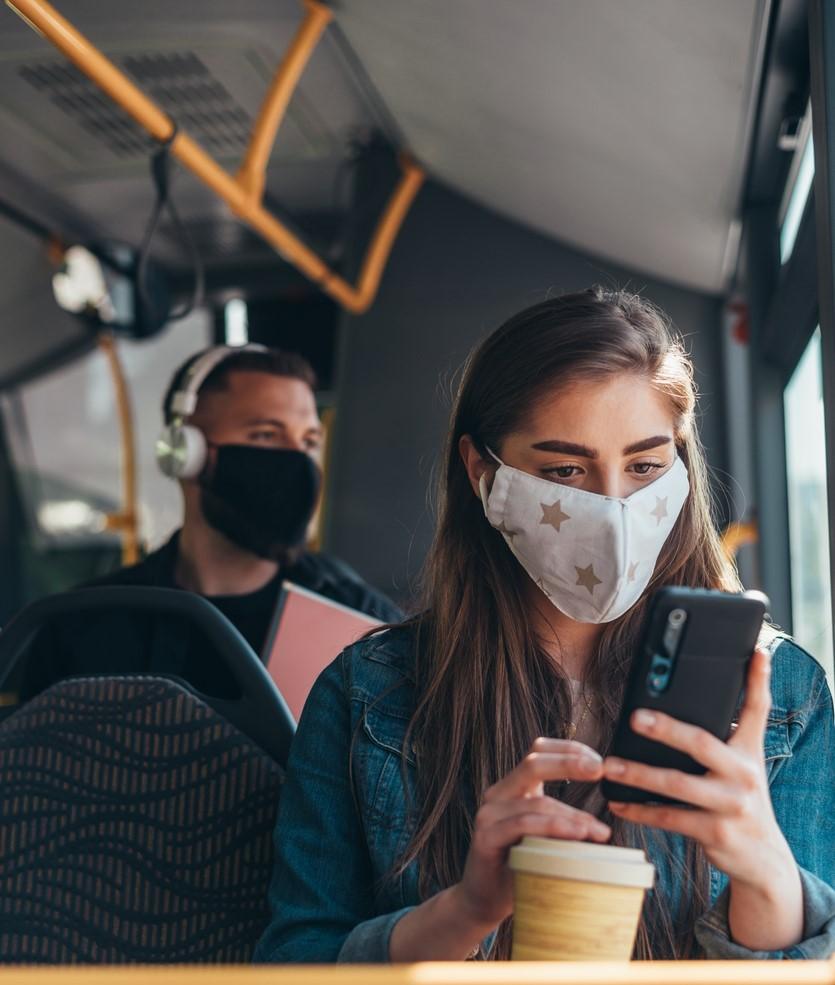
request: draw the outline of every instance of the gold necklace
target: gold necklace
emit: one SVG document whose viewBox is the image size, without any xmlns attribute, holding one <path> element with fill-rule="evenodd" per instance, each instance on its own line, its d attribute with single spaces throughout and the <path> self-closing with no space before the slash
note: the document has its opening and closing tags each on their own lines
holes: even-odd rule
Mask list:
<svg viewBox="0 0 835 985">
<path fill-rule="evenodd" d="M 591 710 L 591 705 L 583 689 L 583 699 L 585 707 L 582 714 L 577 722 L 569 721 L 566 727 L 565 736 L 566 740 L 573 740 L 582 726 Z M 571 782 L 569 779 L 564 779 L 560 785 L 563 793 Z"/>
<path fill-rule="evenodd" d="M 573 740 L 576 736 L 579 730 L 585 721 L 591 709 L 591 706 L 584 689 L 582 695 L 585 707 L 581 716 L 577 722 L 569 721 L 566 727 L 566 739 Z"/>
<path fill-rule="evenodd" d="M 582 726 L 591 711 L 591 704 L 589 701 L 584 687 L 582 693 L 583 700 L 585 707 L 582 714 L 577 722 L 569 721 L 565 730 L 565 738 L 568 740 L 573 740 Z M 564 793 L 571 782 L 568 778 L 560 782 L 561 789 Z"/>
</svg>

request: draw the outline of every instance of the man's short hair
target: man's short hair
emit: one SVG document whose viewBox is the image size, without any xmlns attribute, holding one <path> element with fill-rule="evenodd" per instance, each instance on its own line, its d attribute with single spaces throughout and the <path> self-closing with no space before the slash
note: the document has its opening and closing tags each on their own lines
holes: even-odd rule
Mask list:
<svg viewBox="0 0 835 985">
<path fill-rule="evenodd" d="M 271 348 L 264 351 L 243 351 L 230 355 L 222 361 L 210 372 L 197 391 L 198 395 L 211 391 L 220 391 L 226 388 L 229 374 L 236 372 L 259 372 L 299 380 L 307 384 L 312 390 L 316 389 L 317 382 L 314 370 L 308 361 L 298 353 Z M 183 384 L 187 372 L 193 364 L 210 350 L 206 349 L 192 355 L 176 371 L 166 391 L 162 405 L 163 416 L 166 423 L 171 423 L 173 398 Z"/>
</svg>

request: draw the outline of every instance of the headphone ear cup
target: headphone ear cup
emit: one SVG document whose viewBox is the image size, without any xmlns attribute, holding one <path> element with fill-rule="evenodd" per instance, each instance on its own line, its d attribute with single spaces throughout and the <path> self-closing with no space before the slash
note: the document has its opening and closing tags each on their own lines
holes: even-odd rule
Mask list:
<svg viewBox="0 0 835 985">
<path fill-rule="evenodd" d="M 203 470 L 207 455 L 207 444 L 204 436 L 198 428 L 188 425 L 173 424 L 163 429 L 156 443 L 156 457 L 159 468 L 165 475 L 175 479 L 187 479 L 196 477 Z"/>
</svg>

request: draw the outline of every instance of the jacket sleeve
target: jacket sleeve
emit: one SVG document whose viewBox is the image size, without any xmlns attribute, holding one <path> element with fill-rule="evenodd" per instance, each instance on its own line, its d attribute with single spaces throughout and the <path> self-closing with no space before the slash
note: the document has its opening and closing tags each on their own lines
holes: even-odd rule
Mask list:
<svg viewBox="0 0 835 985">
<path fill-rule="evenodd" d="M 254 961 L 290 963 L 303 962 L 328 963 L 339 960 L 368 963 L 388 961 L 388 941 L 394 924 L 406 911 L 379 916 L 374 907 L 374 879 L 362 823 L 356 804 L 350 778 L 349 760 L 352 735 L 349 704 L 344 685 L 344 654 L 321 674 L 305 705 L 291 751 L 281 797 L 275 833 L 275 865 L 270 890 L 271 920 L 255 951 Z"/>
<path fill-rule="evenodd" d="M 384 594 L 364 581 L 357 572 L 344 561 L 329 555 L 318 553 L 304 557 L 309 569 L 311 565 L 319 585 L 310 585 L 312 589 L 360 611 L 384 623 L 393 624 L 400 623 L 404 617 L 404 612 Z"/>
<path fill-rule="evenodd" d="M 777 952 L 751 951 L 733 942 L 730 937 L 728 919 L 729 889 L 725 889 L 712 909 L 699 920 L 695 929 L 697 939 L 709 959 L 762 959 L 825 958 L 835 954 L 835 806 L 835 782 L 831 769 L 835 735 L 832 698 L 823 672 L 816 664 L 810 694 L 808 718 L 792 749 L 792 753 L 778 771 L 771 785 L 771 795 L 777 820 L 798 863 L 804 896 L 804 939 L 792 947 Z"/>
</svg>

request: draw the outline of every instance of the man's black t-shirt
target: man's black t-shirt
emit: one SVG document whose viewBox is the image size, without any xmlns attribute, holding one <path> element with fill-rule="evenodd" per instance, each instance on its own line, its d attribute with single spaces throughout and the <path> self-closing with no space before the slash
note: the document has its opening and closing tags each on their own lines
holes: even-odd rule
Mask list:
<svg viewBox="0 0 835 985">
<path fill-rule="evenodd" d="M 283 580 L 280 573 L 261 588 L 251 593 L 240 595 L 206 596 L 207 600 L 213 604 L 232 622 L 257 654 L 262 655 Z"/>
<path fill-rule="evenodd" d="M 201 692 L 218 697 L 236 697 L 237 689 L 234 678 L 196 627 L 173 615 L 148 616 L 130 612 L 110 612 L 97 617 L 64 617 L 41 634 L 25 665 L 19 688 L 22 699 L 29 698 L 63 677 L 79 675 L 154 671 L 179 676 Z M 388 599 L 365 583 L 348 565 L 326 555 L 306 553 L 299 560 L 254 593 L 208 598 L 238 629 L 256 653 L 262 656 L 282 583 L 285 579 L 385 622 L 399 622 L 403 613 Z M 176 533 L 168 543 L 138 564 L 117 571 L 86 586 L 127 585 L 179 588 L 175 580 L 178 537 Z"/>
</svg>

